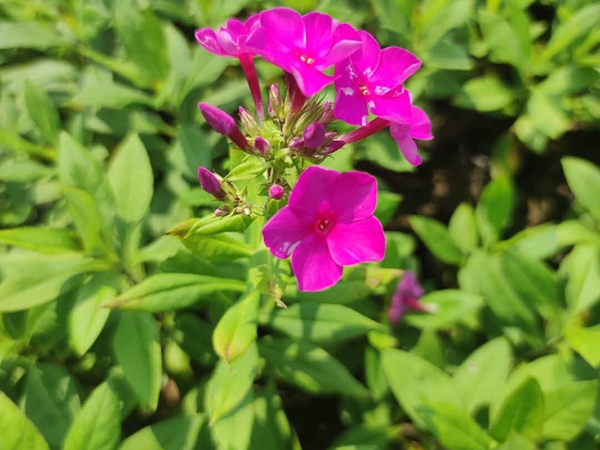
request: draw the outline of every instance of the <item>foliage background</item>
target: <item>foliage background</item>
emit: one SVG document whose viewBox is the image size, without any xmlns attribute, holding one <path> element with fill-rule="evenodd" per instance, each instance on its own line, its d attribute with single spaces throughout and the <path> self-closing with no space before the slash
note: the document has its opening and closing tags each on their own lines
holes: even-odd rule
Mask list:
<svg viewBox="0 0 600 450">
<path fill-rule="evenodd" d="M 553 449 L 592 450 L 600 446 L 599 366 L 600 362 L 600 81 L 600 5 L 593 1 L 359 0 L 269 2 L 242 0 L 5 0 L 0 6 L 0 338 L 0 448 L 197 449 L 291 448 L 318 449 Z M 342 283 L 323 293 L 299 294 L 290 282 L 282 299 L 291 307 L 279 311 L 270 297 L 258 294 L 270 278 L 284 285 L 287 277 L 268 264 L 257 225 L 223 238 L 203 228 L 186 247 L 165 232 L 191 217 L 209 214 L 215 204 L 198 188 L 195 173 L 199 164 L 224 174 L 230 166 L 226 142 L 204 125 L 195 106 L 201 100 L 234 112 L 239 104 L 252 105 L 237 62 L 207 54 L 193 42 L 194 29 L 277 5 L 320 10 L 372 32 L 383 45 L 404 45 L 424 61 L 408 86 L 433 119 L 435 140 L 423 146 L 426 162 L 413 170 L 402 160 L 393 140 L 383 133 L 337 153 L 328 164 L 342 170 L 356 167 L 379 175 L 381 190 L 377 214 L 388 229 L 388 251 L 383 263 L 347 271 Z M 438 305 L 437 315 L 409 314 L 397 328 L 388 325 L 385 313 L 400 269 L 417 270 L 428 292 L 422 301 Z M 262 84 L 280 81 L 279 71 L 259 61 Z"/>
</svg>

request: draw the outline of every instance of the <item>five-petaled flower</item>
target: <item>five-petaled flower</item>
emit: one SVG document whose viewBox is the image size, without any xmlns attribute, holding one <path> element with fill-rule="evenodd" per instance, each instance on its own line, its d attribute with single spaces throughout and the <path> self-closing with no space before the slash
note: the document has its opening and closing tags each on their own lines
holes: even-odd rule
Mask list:
<svg viewBox="0 0 600 450">
<path fill-rule="evenodd" d="M 376 207 L 377 195 L 377 183 L 375 178 L 367 173 L 356 171 L 341 173 L 317 166 L 311 166 L 301 174 L 296 185 L 290 194 L 289 203 L 267 222 L 263 230 L 264 243 L 276 257 L 284 259 L 291 256 L 291 263 L 300 291 L 317 291 L 325 289 L 337 283 L 343 274 L 343 266 L 383 260 L 385 252 L 385 237 L 381 223 L 373 215 Z"/>
<path fill-rule="evenodd" d="M 303 16 L 296 11 L 288 8 L 279 7 L 262 12 L 259 17 L 260 25 L 254 29 L 246 41 L 246 45 L 268 61 L 293 75 L 300 90 L 307 97 L 312 96 L 334 80 L 331 76 L 325 75 L 323 71 L 348 57 L 359 49 L 362 43 L 358 33 L 350 24 L 339 23 L 326 14 L 318 12 L 311 12 Z"/>
<path fill-rule="evenodd" d="M 353 125 L 367 125 L 369 111 L 376 116 L 391 121 L 404 121 L 410 117 L 411 101 L 410 94 L 401 84 L 419 69 L 421 61 L 408 51 L 398 47 L 389 47 L 382 50 L 373 36 L 366 32 L 361 30 L 362 45 L 361 50 L 335 65 L 335 79 L 336 99 L 334 111 L 337 118 Z"/>
</svg>

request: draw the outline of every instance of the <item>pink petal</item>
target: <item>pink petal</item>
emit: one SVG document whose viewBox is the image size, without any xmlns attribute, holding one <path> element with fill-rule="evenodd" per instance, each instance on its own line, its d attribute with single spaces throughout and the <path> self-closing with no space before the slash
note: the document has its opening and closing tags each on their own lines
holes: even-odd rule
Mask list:
<svg viewBox="0 0 600 450">
<path fill-rule="evenodd" d="M 411 102 L 409 92 L 404 89 L 399 90 L 394 90 L 384 96 L 373 95 L 368 98 L 372 102 L 371 107 L 371 112 L 375 115 L 390 121 L 403 122 L 409 123 L 412 116 Z"/>
<path fill-rule="evenodd" d="M 335 117 L 352 125 L 356 125 L 363 126 L 367 124 L 368 120 L 368 113 L 367 104 L 363 95 L 358 89 L 359 89 L 358 85 L 351 85 L 344 88 L 341 84 L 336 87 L 336 98 L 334 106 L 334 113 Z"/>
<path fill-rule="evenodd" d="M 287 206 L 285 206 L 267 222 L 262 231 L 265 244 L 272 254 L 279 258 L 284 259 L 290 256 L 294 250 L 305 237 L 310 233 L 311 229 L 310 225 Z"/>
<path fill-rule="evenodd" d="M 287 45 L 291 49 L 295 48 L 303 49 L 305 46 L 305 30 L 302 16 L 296 11 L 292 9 L 283 7 L 278 7 L 262 12 L 260 17 L 261 25 L 276 39 L 280 42 Z"/>
<path fill-rule="evenodd" d="M 361 30 L 360 33 L 362 40 L 362 46 L 361 51 L 354 54 L 352 58 L 357 71 L 361 74 L 368 76 L 372 74 L 376 69 L 379 63 L 380 55 L 381 52 L 380 47 L 377 41 L 372 35 L 365 31 Z"/>
<path fill-rule="evenodd" d="M 429 140 L 433 139 L 431 132 L 431 123 L 426 113 L 421 109 L 413 105 L 412 110 L 412 117 L 410 125 L 410 130 L 409 134 L 412 138 L 422 140 Z"/>
<path fill-rule="evenodd" d="M 373 176 L 365 172 L 353 171 L 349 171 L 341 174 L 330 195 L 331 199 L 331 207 L 336 213 L 339 221 L 348 223 L 367 218 L 373 215 L 375 211 L 377 202 L 377 181 Z"/>
<path fill-rule="evenodd" d="M 347 58 L 359 51 L 363 45 L 362 40 L 357 30 L 348 24 L 342 23 L 337 26 L 333 34 L 331 50 L 327 57 L 326 67 L 336 64 L 340 61 Z"/>
<path fill-rule="evenodd" d="M 396 124 L 392 123 L 390 125 L 390 131 L 392 136 L 397 142 L 402 153 L 405 158 L 411 165 L 416 166 L 420 165 L 422 162 L 422 158 L 418 154 L 418 149 L 416 144 L 413 139 L 409 136 L 404 134 L 405 132 L 404 127 L 400 133 L 396 128 Z"/>
<path fill-rule="evenodd" d="M 371 262 L 380 261 L 384 258 L 386 245 L 385 236 L 382 226 L 378 219 L 372 216 L 368 218 L 351 223 L 338 223 L 328 235 L 327 239 L 329 250 L 333 259 L 336 263 L 344 266 L 357 264 L 365 262 Z"/>
<path fill-rule="evenodd" d="M 331 49 L 332 41 L 332 18 L 326 14 L 316 12 L 312 12 L 305 15 L 303 18 L 305 29 L 305 44 L 304 48 L 308 56 L 315 58 L 324 58 Z"/>
<path fill-rule="evenodd" d="M 327 242 L 322 236 L 314 235 L 310 235 L 300 243 L 293 253 L 291 261 L 292 268 L 298 282 L 298 286 L 301 291 L 320 291 L 332 286 L 340 280 L 343 272 L 343 267 L 335 263 L 330 254 Z"/>
<path fill-rule="evenodd" d="M 200 45 L 206 50 L 216 55 L 221 56 L 229 56 L 221 47 L 218 41 L 217 35 L 213 29 L 207 28 L 203 28 L 196 31 L 195 36 L 198 43 Z"/>
<path fill-rule="evenodd" d="M 418 70 L 421 65 L 421 61 L 416 56 L 404 49 L 397 47 L 390 47 L 382 50 L 380 56 L 379 64 L 374 74 L 369 80 L 372 85 L 385 87 L 392 89 L 402 84 L 408 78 Z"/>
<path fill-rule="evenodd" d="M 292 55 L 292 53 L 288 46 L 274 38 L 272 34 L 263 27 L 257 27 L 248 37 L 245 44 L 246 49 L 255 52 L 268 61 L 284 70 L 289 71 L 289 69 L 298 59 Z"/>
<path fill-rule="evenodd" d="M 226 22 L 226 26 L 220 28 L 217 34 L 217 38 L 220 45 L 229 55 L 237 55 L 245 50 L 242 47 L 248 35 L 248 31 L 242 22 L 237 19 L 230 19 Z"/>
<path fill-rule="evenodd" d="M 320 91 L 329 84 L 335 80 L 331 77 L 324 74 L 311 65 L 298 61 L 294 61 L 288 71 L 293 75 L 300 90 L 306 97 L 310 97 Z"/>
<path fill-rule="evenodd" d="M 331 200 L 331 192 L 340 178 L 340 173 L 334 170 L 324 168 L 316 166 L 310 166 L 301 174 L 296 185 L 291 192 L 288 205 L 298 217 L 302 217 L 311 222 L 315 220 L 319 211 L 328 210 Z"/>
</svg>

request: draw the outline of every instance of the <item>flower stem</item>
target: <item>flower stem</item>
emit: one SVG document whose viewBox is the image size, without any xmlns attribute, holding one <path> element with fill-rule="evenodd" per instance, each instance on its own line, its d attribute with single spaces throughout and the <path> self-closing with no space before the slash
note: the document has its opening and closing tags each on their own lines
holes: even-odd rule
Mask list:
<svg viewBox="0 0 600 450">
<path fill-rule="evenodd" d="M 250 54 L 244 53 L 239 58 L 242 68 L 246 77 L 247 81 L 254 103 L 257 115 L 260 121 L 264 120 L 264 109 L 261 90 L 253 58 Z"/>
<path fill-rule="evenodd" d="M 366 138 L 389 126 L 389 121 L 379 118 L 375 118 L 375 119 L 367 123 L 368 124 L 357 129 L 356 129 L 349 133 L 338 137 L 339 140 L 343 140 L 347 143 L 352 143 Z"/>
</svg>

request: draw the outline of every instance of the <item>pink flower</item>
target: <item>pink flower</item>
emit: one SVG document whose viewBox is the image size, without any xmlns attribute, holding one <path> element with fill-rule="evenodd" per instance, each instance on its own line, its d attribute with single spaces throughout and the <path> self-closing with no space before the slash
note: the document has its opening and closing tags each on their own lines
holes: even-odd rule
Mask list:
<svg viewBox="0 0 600 450">
<path fill-rule="evenodd" d="M 252 15 L 243 23 L 236 18 L 227 20 L 225 27 L 220 27 L 217 32 L 209 28 L 203 28 L 196 31 L 195 36 L 197 41 L 203 48 L 212 53 L 219 56 L 226 56 L 238 58 L 244 72 L 255 106 L 257 114 L 261 120 L 264 119 L 264 107 L 263 107 L 261 90 L 253 60 L 256 52 L 246 45 L 249 35 L 255 28 L 259 26 L 259 15 Z"/>
<path fill-rule="evenodd" d="M 397 47 L 389 47 L 381 50 L 375 38 L 365 31 L 359 31 L 362 38 L 362 49 L 335 66 L 335 76 L 336 101 L 334 109 L 337 118 L 353 125 L 366 125 L 368 119 L 369 111 L 376 116 L 392 121 L 397 120 L 401 121 L 410 116 L 410 108 L 411 102 L 409 93 L 403 88 L 402 83 L 419 69 L 421 62 L 413 54 L 404 49 Z"/>
<path fill-rule="evenodd" d="M 245 44 L 252 48 L 265 59 L 293 75 L 300 89 L 305 96 L 310 97 L 332 82 L 333 78 L 322 73 L 326 69 L 351 55 L 361 47 L 361 41 L 357 31 L 348 24 L 333 21 L 330 16 L 317 12 L 311 12 L 303 16 L 292 9 L 280 7 L 265 11 L 260 14 L 260 26 L 253 31 Z"/>
<path fill-rule="evenodd" d="M 263 230 L 264 243 L 276 257 L 283 259 L 291 257 L 291 263 L 300 291 L 317 291 L 325 289 L 337 283 L 342 276 L 343 266 L 383 260 L 385 250 L 385 237 L 381 223 L 373 215 L 376 207 L 377 195 L 377 183 L 375 177 L 363 172 L 353 171 L 342 173 L 312 165 L 301 174 L 296 185 L 290 194 L 289 203 L 267 222 Z"/>
<path fill-rule="evenodd" d="M 406 123 L 398 122 L 390 122 L 390 132 L 392 136 L 397 142 L 402 153 L 408 162 L 414 166 L 421 164 L 422 159 L 418 154 L 417 146 L 414 139 L 425 140 L 429 140 L 433 139 L 431 132 L 431 123 L 425 112 L 416 106 L 412 106 L 411 111 L 411 118 Z"/>
<path fill-rule="evenodd" d="M 407 271 L 400 280 L 392 297 L 391 303 L 389 308 L 388 315 L 390 323 L 396 325 L 409 310 L 424 311 L 429 311 L 429 309 L 417 301 L 423 296 L 424 292 L 418 281 L 417 277 L 413 272 Z"/>
</svg>

